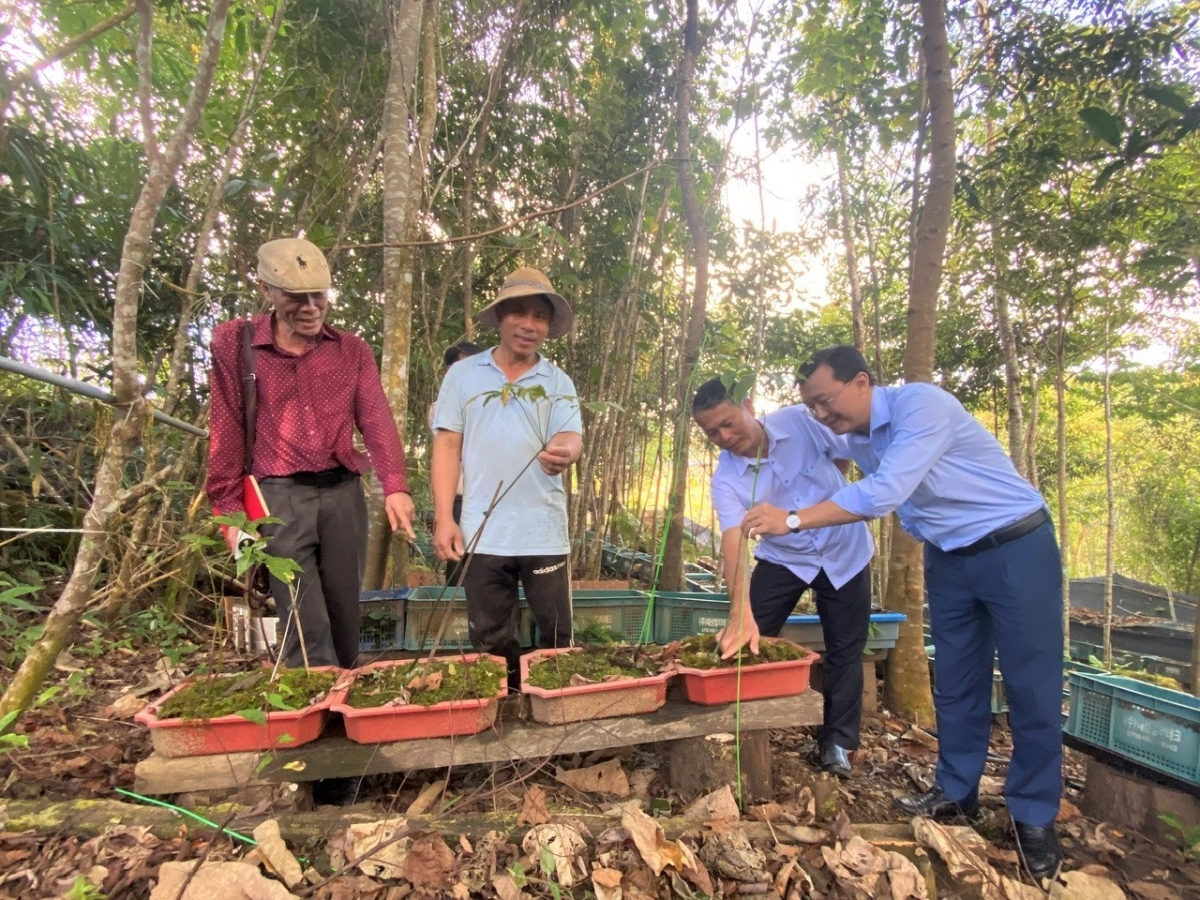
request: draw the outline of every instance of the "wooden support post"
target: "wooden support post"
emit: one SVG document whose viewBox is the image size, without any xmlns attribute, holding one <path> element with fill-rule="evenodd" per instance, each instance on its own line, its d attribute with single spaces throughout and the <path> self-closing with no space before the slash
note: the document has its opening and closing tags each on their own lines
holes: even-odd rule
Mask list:
<svg viewBox="0 0 1200 900">
<path fill-rule="evenodd" d="M 719 733 L 671 741 L 664 745 L 667 755 L 670 786 L 687 802 L 728 784 L 736 791 L 739 754 L 743 797 L 752 800 L 769 800 L 773 798 L 769 731 L 742 731 L 740 749 L 734 733 Z"/>
</svg>

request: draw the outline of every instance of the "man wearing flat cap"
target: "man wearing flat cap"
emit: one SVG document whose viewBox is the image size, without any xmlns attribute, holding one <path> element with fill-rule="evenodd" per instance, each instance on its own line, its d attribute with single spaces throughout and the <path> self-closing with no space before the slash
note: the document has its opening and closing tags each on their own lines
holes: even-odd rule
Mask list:
<svg viewBox="0 0 1200 900">
<path fill-rule="evenodd" d="M 291 238 L 270 241 L 259 248 L 258 291 L 271 311 L 248 320 L 228 321 L 215 328 L 212 345 L 210 446 L 206 490 L 213 508 L 227 514 L 243 511 L 242 474 L 256 475 L 269 512 L 284 524 L 264 526 L 269 554 L 294 560 L 302 569 L 295 582 L 295 610 L 288 585 L 272 578 L 272 593 L 287 631 L 282 648 L 287 665 L 354 667 L 358 653 L 360 624 L 359 596 L 364 568 L 368 518 L 360 476 L 373 466 L 382 487 L 389 524 L 413 537 L 413 509 L 397 427 L 387 403 L 371 347 L 359 337 L 326 324 L 331 276 L 324 254 L 308 240 Z M 244 473 L 247 448 L 243 385 L 247 336 L 257 397 L 251 471 Z M 354 429 L 361 434 L 370 456 L 354 448 Z"/>
<path fill-rule="evenodd" d="M 517 633 L 518 585 L 522 586 L 538 627 L 540 647 L 567 647 L 572 640 L 567 506 L 562 474 L 582 453 L 581 417 L 572 379 L 538 352 L 544 342 L 568 334 L 573 326 L 573 311 L 542 272 L 525 266 L 507 276 L 495 300 L 478 314 L 480 325 L 499 330 L 500 345 L 458 362 L 448 370 L 438 395 L 431 472 L 435 520 L 434 549 L 443 560 L 456 561 L 470 554 L 463 577 L 472 643 L 476 649 L 506 657 L 513 686 L 520 649 Z M 453 506 L 460 474 L 464 477 L 461 526 L 454 521 Z"/>
</svg>

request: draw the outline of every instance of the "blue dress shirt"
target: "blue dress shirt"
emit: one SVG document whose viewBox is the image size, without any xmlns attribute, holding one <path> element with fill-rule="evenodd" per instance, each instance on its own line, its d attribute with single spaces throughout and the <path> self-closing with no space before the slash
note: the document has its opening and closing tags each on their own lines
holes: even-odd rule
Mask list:
<svg viewBox="0 0 1200 900">
<path fill-rule="evenodd" d="M 847 442 L 818 424 L 803 405 L 780 409 L 762 419 L 768 440 L 768 455 L 760 461 L 721 451 L 711 484 L 712 502 L 723 532 L 740 525 L 748 509 L 762 501 L 783 510 L 800 509 L 833 497 L 847 482 L 832 460 L 849 458 Z M 754 556 L 786 567 L 804 582 L 811 584 L 822 569 L 836 589 L 841 587 L 868 564 L 873 554 L 873 543 L 866 523 L 858 523 L 761 538 Z"/>
<path fill-rule="evenodd" d="M 867 476 L 832 495 L 832 502 L 851 512 L 873 519 L 897 510 L 903 527 L 913 536 L 947 551 L 963 547 L 1045 506 L 1043 496 L 1019 474 L 997 440 L 951 394 L 929 383 L 916 383 L 893 387 L 873 386 L 869 435 L 848 434 L 849 454 Z"/>
</svg>

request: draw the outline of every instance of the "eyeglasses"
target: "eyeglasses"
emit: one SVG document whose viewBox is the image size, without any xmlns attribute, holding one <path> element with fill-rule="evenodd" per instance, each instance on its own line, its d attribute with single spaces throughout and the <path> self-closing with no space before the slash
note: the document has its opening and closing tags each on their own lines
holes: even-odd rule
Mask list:
<svg viewBox="0 0 1200 900">
<path fill-rule="evenodd" d="M 849 382 L 842 384 L 842 387 L 827 396 L 805 404 L 810 411 L 815 414 L 827 412 L 831 409 L 834 402 L 838 396 L 843 391 L 849 386 Z"/>
<path fill-rule="evenodd" d="M 327 300 L 327 291 L 293 292 L 272 286 L 272 290 L 276 292 L 289 304 L 300 306 L 311 304 L 315 306 L 322 306 Z"/>
</svg>

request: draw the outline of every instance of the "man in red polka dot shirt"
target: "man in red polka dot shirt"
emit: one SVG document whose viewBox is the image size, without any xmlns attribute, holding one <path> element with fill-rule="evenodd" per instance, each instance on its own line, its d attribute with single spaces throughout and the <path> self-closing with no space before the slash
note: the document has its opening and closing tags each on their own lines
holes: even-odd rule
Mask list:
<svg viewBox="0 0 1200 900">
<path fill-rule="evenodd" d="M 210 447 L 206 490 L 213 508 L 227 514 L 245 510 L 242 494 L 245 441 L 242 381 L 242 328 L 250 327 L 258 401 L 252 475 L 256 475 L 269 511 L 284 524 L 264 526 L 270 554 L 295 560 L 302 569 L 295 582 L 295 620 L 288 625 L 282 649 L 288 666 L 305 664 L 297 627 L 302 630 L 308 664 L 353 667 L 358 654 L 360 621 L 359 595 L 365 563 L 367 512 L 360 476 L 374 465 L 392 529 L 402 528 L 412 539 L 414 507 L 405 476 L 405 457 L 371 349 L 363 339 L 325 324 L 331 276 L 323 253 L 306 239 L 280 239 L 259 248 L 258 291 L 272 312 L 216 327 L 212 344 Z M 288 622 L 294 604 L 289 586 L 272 577 L 272 590 L 282 621 Z M 354 429 L 360 433 L 370 455 L 354 448 Z"/>
</svg>

